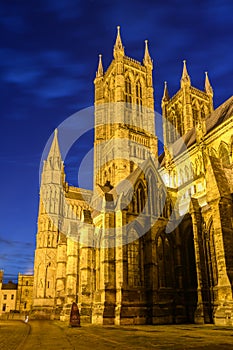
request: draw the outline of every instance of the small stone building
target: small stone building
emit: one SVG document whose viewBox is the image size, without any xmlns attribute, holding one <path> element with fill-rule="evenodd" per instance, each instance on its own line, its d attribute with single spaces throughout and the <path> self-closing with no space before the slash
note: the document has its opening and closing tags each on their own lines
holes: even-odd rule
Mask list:
<svg viewBox="0 0 233 350">
<path fill-rule="evenodd" d="M 31 311 L 33 298 L 33 286 L 34 276 L 32 275 L 28 275 L 19 273 L 18 276 L 17 301 L 16 299 L 16 310 L 17 310 L 21 313 L 28 313 Z"/>
<path fill-rule="evenodd" d="M 16 302 L 17 288 L 17 284 L 10 281 L 7 283 L 3 283 L 3 272 L 1 269 L 0 274 L 0 315 L 6 314 L 12 312 L 16 310 Z"/>
</svg>

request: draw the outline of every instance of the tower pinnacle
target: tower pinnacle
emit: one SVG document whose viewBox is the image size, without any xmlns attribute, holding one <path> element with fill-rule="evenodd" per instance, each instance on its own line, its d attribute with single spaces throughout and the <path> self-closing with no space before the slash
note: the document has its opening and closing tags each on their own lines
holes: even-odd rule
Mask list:
<svg viewBox="0 0 233 350">
<path fill-rule="evenodd" d="M 53 139 L 48 155 L 47 159 L 52 159 L 50 158 L 54 159 L 57 158 L 62 159 L 61 157 L 60 146 L 59 148 L 58 137 L 58 131 L 56 128 L 54 131 L 54 135 Z"/>
<path fill-rule="evenodd" d="M 186 60 L 183 60 L 183 70 L 181 80 L 181 87 L 183 87 L 185 85 L 191 85 L 191 80 L 187 70 L 186 64 Z"/>
<path fill-rule="evenodd" d="M 96 74 L 97 79 L 98 77 L 102 77 L 103 75 L 103 69 L 102 60 L 102 56 L 103 55 L 99 54 L 99 59 L 98 68 Z"/>
<path fill-rule="evenodd" d="M 168 91 L 167 83 L 165 80 L 164 85 L 164 91 L 163 95 L 162 102 L 165 102 L 169 100 L 170 99 Z"/>
<path fill-rule="evenodd" d="M 120 26 L 117 26 L 117 34 L 116 41 L 114 47 L 114 57 L 116 58 L 124 56 L 124 49 L 121 38 L 120 31 Z"/>
<path fill-rule="evenodd" d="M 145 66 L 147 65 L 153 67 L 153 63 L 149 53 L 148 44 L 148 40 L 145 40 L 145 50 L 143 62 Z"/>
<path fill-rule="evenodd" d="M 212 97 L 213 95 L 213 90 L 208 77 L 208 73 L 206 70 L 205 75 L 205 91 L 206 93 L 211 95 Z"/>
<path fill-rule="evenodd" d="M 60 184 L 63 182 L 64 176 L 64 167 L 60 150 L 58 139 L 58 131 L 59 130 L 55 129 L 52 143 L 46 160 L 44 160 L 44 164 L 43 169 L 41 176 L 41 183 L 44 185 L 49 183 Z"/>
</svg>

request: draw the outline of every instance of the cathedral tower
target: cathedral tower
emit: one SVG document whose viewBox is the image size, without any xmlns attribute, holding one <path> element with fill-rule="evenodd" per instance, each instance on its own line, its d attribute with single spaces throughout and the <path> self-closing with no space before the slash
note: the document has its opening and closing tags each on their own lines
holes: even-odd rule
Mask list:
<svg viewBox="0 0 233 350">
<path fill-rule="evenodd" d="M 162 107 L 163 117 L 165 118 L 164 129 L 164 144 L 169 147 L 169 145 L 174 143 L 180 136 L 184 136 L 188 132 L 194 127 L 198 127 L 202 129 L 202 133 L 205 133 L 203 120 L 213 111 L 213 91 L 208 78 L 207 72 L 206 71 L 205 83 L 205 87 L 204 91 L 199 90 L 191 85 L 191 79 L 188 73 L 185 59 L 183 62 L 183 70 L 180 85 L 180 89 L 171 99 L 169 96 L 167 83 L 165 83 L 164 94 L 162 100 Z"/>
<path fill-rule="evenodd" d="M 157 157 L 157 140 L 155 136 L 153 87 L 152 78 L 153 63 L 149 53 L 147 39 L 145 42 L 145 50 L 143 64 L 135 60 L 126 56 L 120 34 L 120 28 L 118 25 L 117 30 L 117 35 L 113 53 L 114 58 L 107 70 L 104 72 L 102 61 L 102 57 L 100 54 L 98 68 L 95 80 L 95 161 L 94 189 L 97 184 L 104 185 L 108 180 L 113 187 L 120 181 L 125 178 L 140 164 L 151 154 Z"/>
<path fill-rule="evenodd" d="M 55 130 L 54 136 L 48 156 L 44 163 L 43 170 L 41 176 L 40 199 L 38 221 L 38 228 L 36 244 L 34 271 L 34 303 L 33 307 L 34 311 L 45 312 L 48 310 L 53 310 L 55 303 L 56 277 L 57 269 L 56 261 L 57 257 L 57 245 L 59 238 L 59 226 L 61 221 L 63 204 L 62 202 L 63 198 L 64 168 L 58 143 L 57 130 Z"/>
</svg>

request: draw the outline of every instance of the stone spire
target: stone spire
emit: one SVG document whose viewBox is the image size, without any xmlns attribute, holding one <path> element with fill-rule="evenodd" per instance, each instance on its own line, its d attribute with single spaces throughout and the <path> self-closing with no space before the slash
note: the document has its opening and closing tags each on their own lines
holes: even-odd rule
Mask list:
<svg viewBox="0 0 233 350">
<path fill-rule="evenodd" d="M 210 103 L 209 104 L 210 111 L 211 113 L 214 109 L 213 102 L 213 90 L 208 77 L 208 73 L 206 71 L 205 74 L 205 91 L 209 98 Z"/>
<path fill-rule="evenodd" d="M 170 99 L 167 85 L 167 83 L 165 80 L 164 85 L 164 91 L 162 101 L 165 102 L 169 100 Z"/>
<path fill-rule="evenodd" d="M 44 164 L 43 169 L 41 176 L 41 184 L 45 185 L 46 184 L 50 183 L 57 184 L 62 184 L 65 178 L 64 171 L 64 165 L 63 163 L 59 145 L 58 138 L 58 132 L 55 128 L 53 140 L 46 160 L 44 160 Z"/>
<path fill-rule="evenodd" d="M 114 53 L 114 58 L 116 58 L 124 56 L 124 49 L 121 38 L 120 33 L 120 26 L 117 26 L 117 34 L 116 41 L 114 46 L 114 50 L 113 55 Z"/>
<path fill-rule="evenodd" d="M 187 68 L 186 65 L 186 60 L 183 60 L 183 70 L 181 80 L 181 87 L 185 86 L 183 85 L 187 85 L 191 86 L 191 80 L 189 75 L 188 74 Z"/>
<path fill-rule="evenodd" d="M 211 95 L 212 97 L 213 95 L 213 90 L 208 77 L 208 72 L 205 72 L 205 91 L 206 93 Z"/>
<path fill-rule="evenodd" d="M 96 77 L 98 78 L 103 76 L 103 69 L 102 60 L 102 56 L 100 53 L 99 57 L 98 70 L 97 68 Z"/>
<path fill-rule="evenodd" d="M 153 67 L 153 63 L 149 53 L 148 44 L 148 40 L 145 40 L 145 50 L 143 62 L 145 66 L 149 66 Z"/>
<path fill-rule="evenodd" d="M 53 159 L 57 159 L 57 158 L 61 160 L 62 159 L 59 145 L 58 140 L 58 130 L 56 129 L 55 128 L 53 140 L 51 145 L 50 150 L 48 154 L 47 160 L 48 158 L 48 160 L 52 158 Z"/>
</svg>

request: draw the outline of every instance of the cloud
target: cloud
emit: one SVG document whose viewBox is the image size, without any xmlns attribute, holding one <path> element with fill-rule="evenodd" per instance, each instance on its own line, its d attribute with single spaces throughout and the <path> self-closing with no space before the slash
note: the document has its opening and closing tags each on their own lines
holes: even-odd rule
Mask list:
<svg viewBox="0 0 233 350">
<path fill-rule="evenodd" d="M 5 238 L 1 236 L 0 237 L 0 244 L 6 245 L 9 246 L 18 248 L 21 247 L 35 247 L 33 246 L 35 245 L 30 242 L 17 241 L 15 240 Z"/>
<path fill-rule="evenodd" d="M 47 100 L 75 96 L 84 92 L 82 87 L 86 86 L 86 80 L 88 69 L 88 63 L 79 63 L 66 52 L 58 50 L 42 50 L 38 53 L 21 52 L 20 50 L 2 48 L 0 51 L 0 55 L 2 59 L 0 62 L 0 75 L 1 79 L 4 84 L 13 84 L 18 87 L 17 95 L 13 89 L 13 85 L 9 85 L 8 97 L 12 95 L 14 105 L 17 104 L 17 97 L 19 103 L 17 111 L 20 111 L 20 106 L 25 100 L 24 107 L 25 109 L 27 105 L 28 97 L 33 95 L 33 97 L 39 100 L 38 104 L 44 106 Z M 18 112 L 17 115 L 12 119 L 22 119 Z"/>
<path fill-rule="evenodd" d="M 0 75 L 1 79 L 4 83 L 4 84 L 8 83 L 12 83 L 18 85 L 24 92 L 26 87 L 30 87 L 36 84 L 41 77 L 45 74 L 45 68 L 39 64 L 37 60 L 33 55 L 28 52 L 26 52 L 14 49 L 2 48 L 0 51 L 1 60 L 0 63 Z"/>
<path fill-rule="evenodd" d="M 70 59 L 70 58 L 67 52 L 53 49 L 53 50 L 48 49 L 46 50 L 40 51 L 39 54 L 38 59 L 48 67 L 54 67 L 54 65 L 58 67 L 63 67 Z"/>
<path fill-rule="evenodd" d="M 69 79 L 65 79 L 61 77 L 58 77 L 54 78 L 50 78 L 44 81 L 43 82 L 42 86 L 41 86 L 35 90 L 34 91 L 35 94 L 40 96 L 46 99 L 50 99 L 63 97 L 70 96 L 76 93 L 77 93 L 77 82 L 76 80 L 71 78 Z"/>
<path fill-rule="evenodd" d="M 39 77 L 40 78 L 43 74 L 44 73 L 40 70 L 32 69 L 29 67 L 27 70 L 18 68 L 12 69 L 5 73 L 5 74 L 3 77 L 3 79 L 7 82 L 14 83 L 22 85 L 27 84 L 35 84 Z"/>
<path fill-rule="evenodd" d="M 7 15 L 0 17 L 0 22 L 3 26 L 7 30 L 11 32 L 19 34 L 20 33 L 25 33 L 26 29 L 27 31 L 27 26 L 25 21 L 23 17 L 19 15 L 15 15 L 13 14 L 7 16 Z"/>
<path fill-rule="evenodd" d="M 77 19 L 76 20 L 81 16 L 82 12 L 82 8 L 83 2 L 78 0 L 68 0 L 70 1 L 64 0 L 58 0 L 60 1 L 54 0 L 49 0 L 51 1 L 44 0 L 43 3 L 44 7 L 44 11 L 48 12 L 52 12 L 55 13 L 59 20 Z"/>
<path fill-rule="evenodd" d="M 0 269 L 3 269 L 5 273 L 4 278 L 5 281 L 11 279 L 16 280 L 17 278 L 18 272 L 25 273 L 29 270 L 33 270 L 34 252 L 33 254 L 34 249 L 34 245 L 30 242 L 26 242 L 9 239 L 2 236 L 0 236 L 0 245 L 1 249 L 0 258 Z M 11 271 L 9 275 L 8 271 Z"/>
<path fill-rule="evenodd" d="M 32 167 L 33 168 L 38 167 L 38 163 L 41 155 L 40 153 L 34 153 L 29 156 L 28 154 L 22 154 L 16 155 L 15 153 L 11 152 L 9 154 L 5 155 L 0 155 L 0 164 L 1 162 L 2 166 L 5 166 L 10 167 L 8 166 L 22 165 L 23 163 L 23 167 L 26 168 Z M 0 243 L 1 241 L 1 236 L 0 238 Z"/>
</svg>

